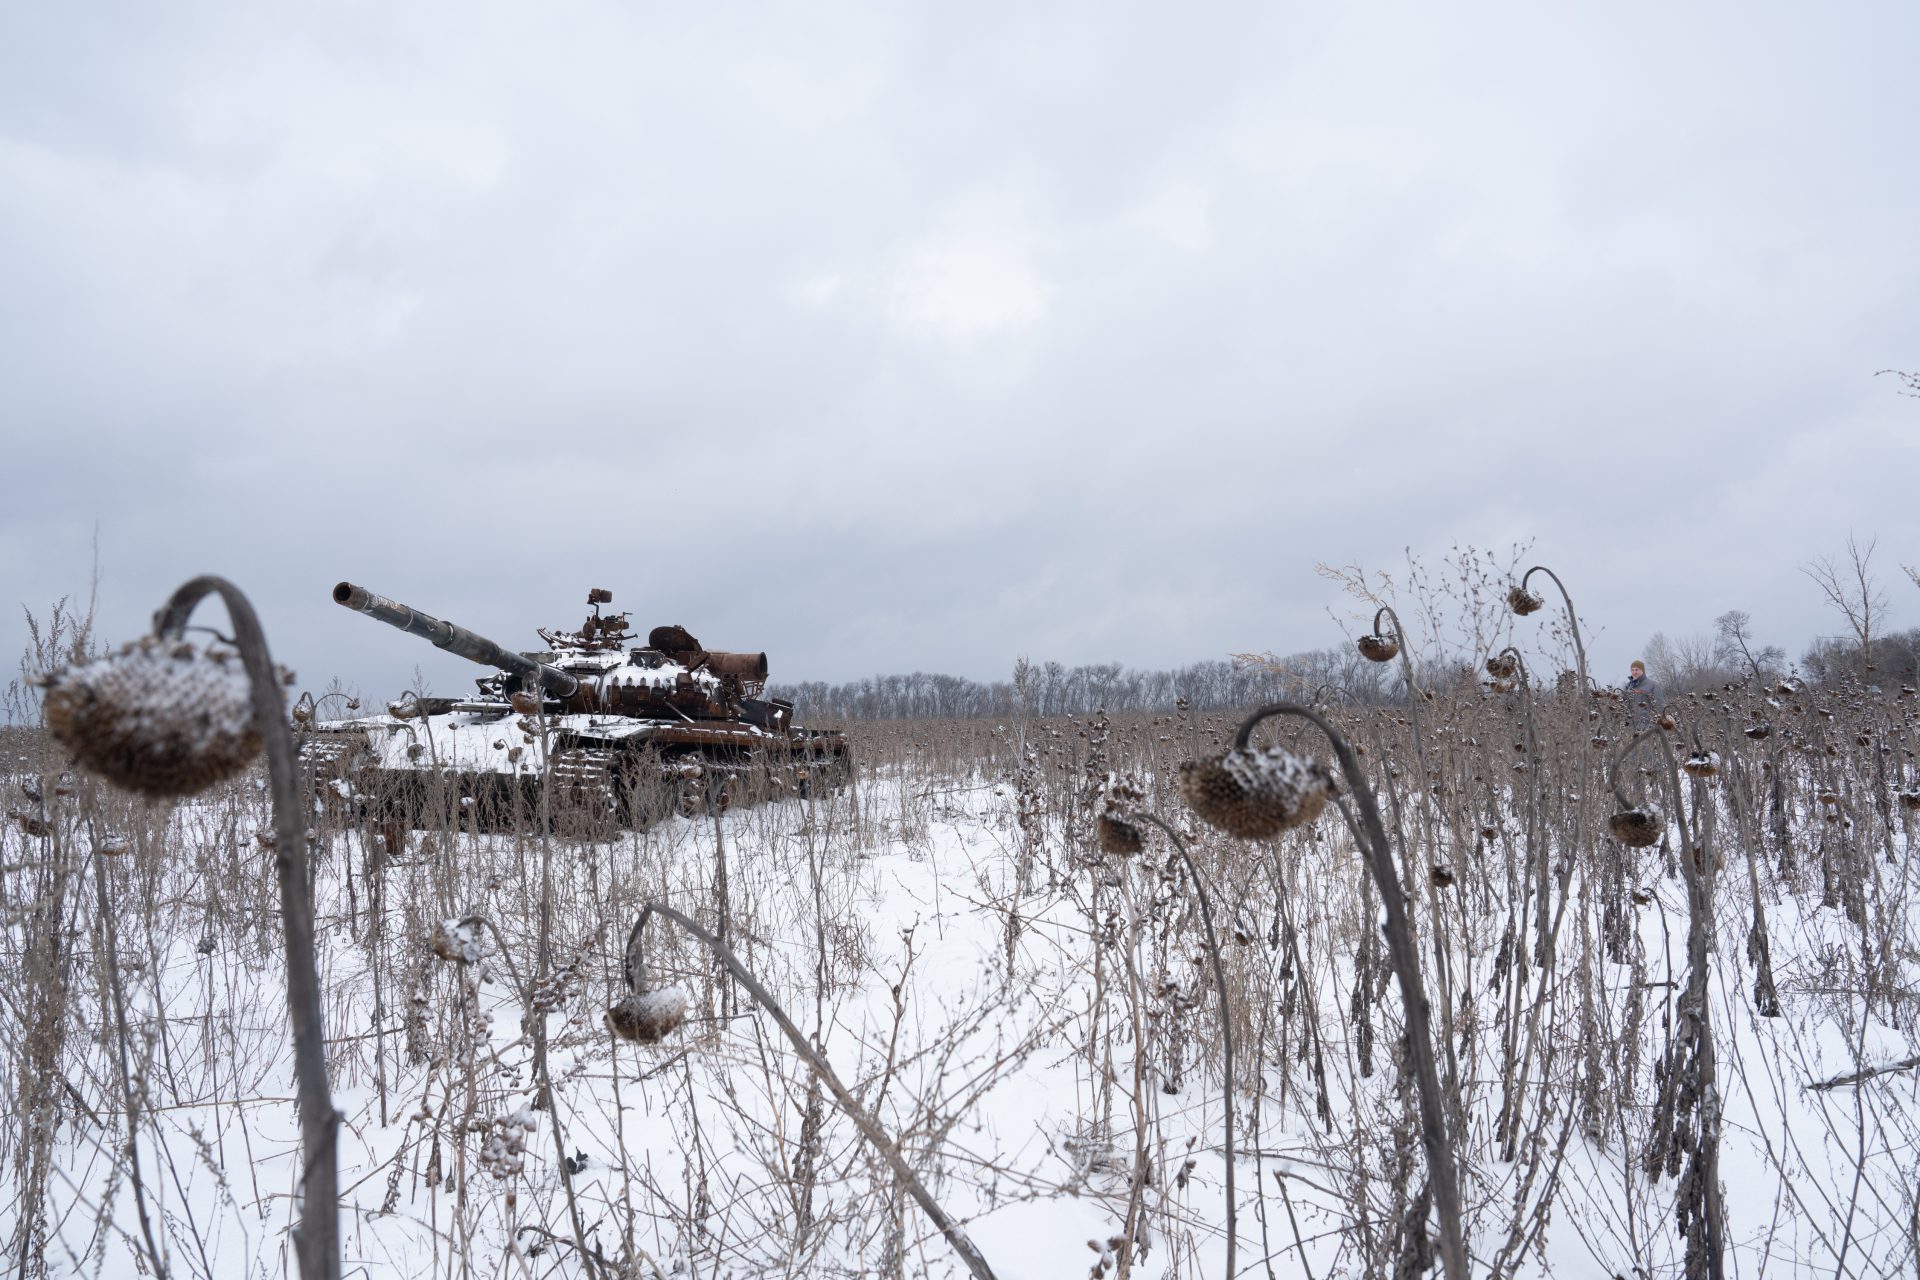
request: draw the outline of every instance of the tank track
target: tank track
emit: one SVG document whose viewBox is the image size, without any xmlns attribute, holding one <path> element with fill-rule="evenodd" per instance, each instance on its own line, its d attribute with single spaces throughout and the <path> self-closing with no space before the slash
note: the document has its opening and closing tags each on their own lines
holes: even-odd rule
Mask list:
<svg viewBox="0 0 1920 1280">
<path fill-rule="evenodd" d="M 352 757 L 365 748 L 364 740 L 358 734 L 336 733 L 313 733 L 302 736 L 298 744 L 298 763 L 314 778 L 332 779 L 344 776 L 351 763 Z"/>
<path fill-rule="evenodd" d="M 621 825 L 622 816 L 616 773 L 619 756 L 615 751 L 598 748 L 572 748 L 556 752 L 553 757 L 549 794 L 554 823 L 566 829 L 578 829 L 590 833 Z"/>
</svg>

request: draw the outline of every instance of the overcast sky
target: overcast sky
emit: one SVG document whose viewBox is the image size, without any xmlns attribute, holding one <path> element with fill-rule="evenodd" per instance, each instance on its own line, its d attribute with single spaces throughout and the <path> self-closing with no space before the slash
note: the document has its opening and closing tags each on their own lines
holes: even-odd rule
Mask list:
<svg viewBox="0 0 1920 1280">
<path fill-rule="evenodd" d="M 1897 568 L 1920 560 L 1920 406 L 1878 368 L 1920 369 L 1920 6 L 1889 5 L 845 5 L 460 4 L 9 4 L 0 15 L 0 598 L 35 609 L 87 587 L 97 528 L 101 631 L 129 638 L 178 580 L 221 571 L 253 594 L 279 656 L 311 684 L 464 689 L 476 669 L 329 603 L 342 577 L 526 648 L 534 626 L 576 623 L 588 586 L 608 586 L 640 627 L 678 621 L 715 648 L 768 649 L 776 679 L 836 679 L 915 669 L 1002 678 L 1016 655 L 1149 666 L 1339 641 L 1316 561 L 1394 568 L 1415 552 L 1526 540 L 1573 588 L 1610 676 L 1657 630 L 1688 634 L 1735 606 L 1791 652 L 1839 626 L 1795 566 L 1876 531 L 1896 625 L 1920 625 L 1920 595 Z M 26 642 L 14 607 L 0 641 Z"/>
</svg>

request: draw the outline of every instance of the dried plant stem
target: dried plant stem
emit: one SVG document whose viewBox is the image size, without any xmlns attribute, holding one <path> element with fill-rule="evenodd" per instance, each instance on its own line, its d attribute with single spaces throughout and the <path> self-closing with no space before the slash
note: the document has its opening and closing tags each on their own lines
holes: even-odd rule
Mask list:
<svg viewBox="0 0 1920 1280">
<path fill-rule="evenodd" d="M 302 1137 L 302 1167 L 299 1182 L 298 1221 L 292 1232 L 301 1280 L 340 1280 L 336 1135 L 339 1118 L 331 1099 L 325 1052 L 325 1032 L 317 967 L 312 895 L 308 877 L 304 815 L 300 799 L 294 742 L 287 721 L 284 694 L 257 616 L 244 594 L 226 579 L 204 574 L 179 587 L 155 619 L 155 633 L 166 638 L 181 635 L 194 608 L 207 594 L 218 594 L 227 610 L 251 688 L 254 727 L 265 746 L 275 831 L 274 853 L 286 949 L 288 1002 L 294 1041 L 294 1069 Z"/>
<path fill-rule="evenodd" d="M 977 1280 L 996 1280 L 995 1274 L 960 1225 L 941 1209 L 896 1145 L 875 1120 L 864 1111 L 821 1053 L 815 1050 L 772 995 L 726 944 L 681 912 L 659 903 L 647 902 L 630 933 L 627 950 L 629 984 L 638 991 L 643 977 L 637 959 L 645 927 L 652 915 L 662 915 L 708 947 L 759 1006 L 773 1018 L 801 1058 L 826 1086 L 838 1105 L 886 1162 L 904 1187 L 965 1262 Z"/>
<path fill-rule="evenodd" d="M 1150 1182 L 1150 1136 L 1154 1127 L 1146 1076 L 1147 1065 L 1144 1051 L 1132 1055 L 1132 1101 L 1134 1116 L 1134 1154 L 1128 1180 L 1127 1207 L 1123 1217 L 1122 1235 L 1123 1247 L 1117 1251 L 1116 1280 L 1130 1280 L 1141 1235 L 1146 1190 Z M 1145 1046 L 1146 1034 L 1141 1022 L 1142 985 L 1135 961 L 1135 947 L 1142 924 L 1130 892 L 1122 890 L 1129 920 L 1127 944 L 1120 949 L 1126 986 L 1126 1009 L 1135 1046 Z M 1112 1078 L 1110 1066 L 1105 1076 Z"/>
<path fill-rule="evenodd" d="M 1172 827 L 1150 812 L 1141 812 L 1136 816 L 1165 832 L 1192 877 L 1200 907 L 1203 927 L 1220 1009 L 1220 1030 L 1223 1060 L 1222 1100 L 1224 1113 L 1225 1173 L 1224 1177 L 1226 1252 L 1224 1276 L 1229 1280 L 1237 1274 L 1237 1207 L 1235 1183 L 1235 1123 L 1232 1018 L 1222 960 L 1206 881 L 1187 849 L 1184 841 Z"/>
<path fill-rule="evenodd" d="M 1551 970 L 1553 958 L 1553 929 L 1556 919 L 1553 913 L 1550 855 L 1541 819 L 1541 755 L 1531 685 L 1531 676 L 1523 657 L 1516 649 L 1509 647 L 1498 656 L 1510 658 L 1515 667 L 1526 729 L 1525 758 L 1528 768 L 1527 843 L 1534 855 L 1528 872 L 1535 880 L 1536 919 L 1535 964 L 1543 970 Z"/>
<path fill-rule="evenodd" d="M 1417 810 L 1429 855 L 1438 856 L 1439 843 L 1435 837 L 1432 776 L 1427 758 L 1423 711 L 1426 696 L 1417 684 L 1408 641 L 1396 610 L 1384 604 L 1375 612 L 1374 631 L 1379 633 L 1382 617 L 1390 621 L 1398 646 L 1415 751 Z M 1450 1096 L 1458 1096 L 1459 1069 L 1453 1011 L 1453 985 L 1450 961 L 1442 931 L 1443 919 L 1438 886 L 1430 875 L 1426 881 L 1435 982 L 1439 992 L 1442 1039 L 1446 1057 L 1446 1083 Z"/>
<path fill-rule="evenodd" d="M 1699 1127 L 1676 1193 L 1682 1232 L 1688 1239 L 1689 1274 L 1699 1260 L 1710 1280 L 1720 1280 L 1724 1273 L 1725 1209 L 1718 1178 L 1722 1120 L 1707 989 L 1710 974 L 1708 956 L 1712 930 L 1712 860 L 1702 819 L 1703 784 L 1696 778 L 1692 819 L 1690 823 L 1671 742 L 1657 725 L 1640 732 L 1621 749 L 1608 771 L 1615 795 L 1625 799 L 1619 781 L 1620 768 L 1645 741 L 1659 742 L 1675 820 L 1681 835 L 1680 863 L 1688 899 L 1689 927 L 1687 946 L 1689 972 L 1678 1007 L 1683 1026 L 1678 1044 L 1668 1044 L 1669 1073 L 1691 1066 Z M 1656 1107 L 1656 1146 L 1679 1140 L 1671 1111 Z M 1689 1217 L 1698 1214 L 1698 1225 L 1689 1231 Z M 1677 1051 L 1691 1050 L 1690 1064 Z"/>
<path fill-rule="evenodd" d="M 156 1275 L 164 1278 L 169 1274 L 154 1237 L 139 1163 L 138 1136 L 140 1121 L 139 1097 L 133 1086 L 128 1059 L 129 1033 L 126 1014 L 126 1000 L 120 979 L 115 917 L 109 898 L 104 859 L 97 854 L 92 857 L 108 990 L 113 1009 L 118 1075 L 127 1126 L 126 1154 L 130 1170 L 129 1176 L 145 1249 Z"/>
<path fill-rule="evenodd" d="M 1541 819 L 1541 755 L 1529 673 L 1522 654 L 1510 646 L 1496 656 L 1510 658 L 1514 664 L 1526 727 L 1526 759 L 1528 766 L 1528 794 L 1525 837 L 1528 849 L 1534 851 L 1527 873 L 1535 882 L 1533 900 L 1537 907 L 1534 963 L 1540 972 L 1536 994 L 1527 1013 L 1523 1042 L 1519 1025 L 1524 988 L 1519 965 L 1515 966 L 1512 988 L 1512 1012 L 1505 1042 L 1506 1058 L 1502 1075 L 1504 1094 L 1497 1124 L 1505 1159 L 1516 1157 L 1524 1098 L 1522 1090 L 1538 1042 L 1540 1021 L 1554 983 L 1553 952 L 1560 916 L 1552 910 L 1552 878 L 1546 838 Z M 1563 891 L 1559 908 L 1563 911 L 1569 896 Z M 1519 931 L 1524 936 L 1524 917 Z"/>
<path fill-rule="evenodd" d="M 1253 728 L 1266 718 L 1283 715 L 1307 719 L 1329 739 L 1359 810 L 1365 836 L 1363 852 L 1380 893 L 1386 918 L 1384 930 L 1404 1006 L 1409 1059 L 1414 1071 L 1422 1124 L 1422 1136 L 1441 1234 L 1440 1253 L 1448 1280 L 1466 1280 L 1468 1273 L 1456 1161 L 1445 1123 L 1442 1091 L 1433 1050 L 1428 1005 L 1404 898 L 1375 796 L 1346 740 L 1317 711 L 1292 703 L 1275 703 L 1257 709 L 1240 727 L 1234 746 L 1245 750 Z"/>
<path fill-rule="evenodd" d="M 1760 835 L 1755 800 L 1736 752 L 1729 752 L 1728 801 L 1739 844 L 1745 846 L 1745 860 L 1752 911 L 1746 953 L 1755 970 L 1753 1000 L 1756 1012 L 1763 1017 L 1778 1017 L 1781 1010 L 1772 964 L 1764 897 L 1758 867 L 1764 845 Z M 1731 745 L 1736 739 L 1730 711 L 1725 720 L 1727 741 Z"/>
<path fill-rule="evenodd" d="M 1590 685 L 1583 640 L 1575 608 L 1565 585 L 1552 570 L 1542 565 L 1536 565 L 1527 570 L 1519 580 L 1522 591 L 1534 573 L 1543 573 L 1552 580 L 1562 597 L 1577 664 L 1578 690 L 1577 695 L 1584 708 Z M 1590 735 L 1581 735 L 1580 801 L 1575 805 L 1571 847 L 1564 854 L 1566 865 L 1562 877 L 1562 911 L 1567 884 L 1570 880 L 1574 859 L 1585 846 L 1585 826 L 1588 765 L 1592 748 Z M 1560 915 L 1556 911 L 1552 929 L 1543 931 L 1544 949 L 1550 961 Z"/>
<path fill-rule="evenodd" d="M 536 946 L 534 986 L 519 989 L 530 1027 L 534 1075 L 549 1118 L 558 1171 L 565 1198 L 573 1242 L 591 1280 L 600 1280 L 601 1270 L 596 1251 L 588 1249 L 567 1154 L 559 1101 L 550 1078 L 546 1014 L 535 1006 L 535 992 L 552 977 L 553 855 L 552 766 L 554 755 L 549 718 L 543 714 L 539 717 L 543 762 L 548 774 L 541 788 L 539 834 L 540 891 Z"/>
<path fill-rule="evenodd" d="M 1544 573 L 1552 580 L 1562 596 L 1569 624 L 1570 633 L 1575 649 L 1580 691 L 1583 698 L 1590 686 L 1583 642 L 1574 606 L 1564 584 L 1552 570 L 1543 565 L 1537 565 L 1528 569 L 1520 580 L 1520 588 L 1524 591 L 1533 573 Z"/>
</svg>

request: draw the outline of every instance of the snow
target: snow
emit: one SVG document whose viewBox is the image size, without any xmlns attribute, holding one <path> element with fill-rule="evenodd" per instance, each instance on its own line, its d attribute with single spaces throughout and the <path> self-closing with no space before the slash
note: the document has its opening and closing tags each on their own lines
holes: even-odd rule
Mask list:
<svg viewBox="0 0 1920 1280">
<path fill-rule="evenodd" d="M 1291 797 L 1298 797 L 1325 785 L 1323 778 L 1309 758 L 1278 748 L 1229 751 L 1222 760 L 1222 767 L 1250 793 Z"/>
<path fill-rule="evenodd" d="M 679 1276 L 875 1274 L 893 1251 L 906 1275 L 959 1276 L 965 1270 L 844 1116 L 810 1089 L 811 1074 L 778 1029 L 692 940 L 658 917 L 648 933 L 649 998 L 685 1002 L 689 1021 L 656 1046 L 615 1042 L 601 1016 L 622 995 L 625 934 L 643 900 L 658 897 L 712 925 L 719 917 L 715 821 L 674 821 L 603 846 L 441 833 L 416 837 L 387 883 L 384 933 L 371 930 L 359 833 L 329 833 L 316 861 L 349 1274 L 394 1278 L 446 1274 L 459 1256 L 478 1274 L 574 1275 L 565 1179 L 594 1240 Z M 1095 861 L 1049 816 L 1050 851 L 1023 865 L 1015 788 L 984 772 L 943 777 L 867 769 L 847 793 L 732 812 L 721 821 L 732 945 L 890 1135 L 1004 1280 L 1083 1275 L 1120 1243 L 1141 1153 L 1153 1171 L 1135 1277 L 1218 1277 L 1224 1262 L 1222 1112 L 1213 997 L 1196 941 L 1194 889 L 1158 844 L 1129 862 Z M 148 1109 L 139 1160 L 177 1274 L 285 1275 L 298 1146 L 269 855 L 229 836 L 264 824 L 256 793 L 241 789 L 173 811 L 162 844 L 175 854 L 114 859 L 121 893 L 151 885 L 155 927 L 122 943 L 142 966 L 126 976 Z M 1758 872 L 1785 1016 L 1757 1017 L 1744 945 L 1754 903 L 1744 867 L 1717 875 L 1710 1019 L 1719 1040 L 1732 1275 L 1815 1276 L 1889 1275 L 1909 1265 L 1920 1093 L 1913 1071 L 1827 1092 L 1809 1084 L 1914 1053 L 1912 1010 L 1894 995 L 1870 1007 L 1840 995 L 1873 958 L 1846 917 Z M 1395 1152 L 1381 1141 L 1403 1109 L 1391 1052 L 1397 1025 L 1383 996 L 1368 1076 L 1350 1008 L 1363 907 L 1359 861 L 1341 826 L 1325 817 L 1274 857 L 1190 833 L 1201 858 L 1235 855 L 1285 894 L 1232 892 L 1218 905 L 1247 940 L 1227 949 L 1234 982 L 1292 994 L 1241 1016 L 1290 1020 L 1299 1057 L 1240 1059 L 1239 1246 L 1249 1275 L 1355 1275 L 1354 1195 L 1384 1205 Z M 1524 1143 L 1566 1144 L 1542 1239 L 1506 1255 L 1519 1275 L 1678 1275 L 1672 1184 L 1638 1170 L 1638 1130 L 1583 1133 L 1574 1096 L 1590 1035 L 1549 1026 L 1557 1085 L 1533 1091 Z M 56 1133 L 55 1228 L 45 1255 L 51 1273 L 133 1276 L 136 1228 L 106 1037 L 80 1039 L 64 1066 L 104 1123 L 69 1112 Z M 1476 1273 L 1506 1246 L 1509 1217 L 1547 1192 L 1491 1153 L 1500 1046 L 1486 1032 L 1503 998 L 1486 972 L 1498 937 L 1461 936 L 1463 1027 Z M 1640 1012 L 1648 1055 L 1685 964 L 1686 891 L 1649 850 L 1638 866 L 1650 900 L 1633 919 L 1637 958 L 1592 975 L 1607 1018 Z M 544 1023 L 556 1108 L 542 1111 L 522 979 L 534 977 L 542 859 L 557 884 L 552 969 L 577 959 L 581 974 Z M 438 760 L 521 738 L 510 717 L 431 728 Z M 211 909 L 201 869 L 231 862 L 249 872 Z M 1888 990 L 1912 990 L 1916 958 L 1892 956 Z M 3 860 L 17 871 L 38 847 L 10 830 Z M 1261 765 L 1305 786 L 1309 761 Z M 811 1235 L 795 1244 L 809 1166 Z M 1874 872 L 1904 884 L 1905 839 L 1900 862 Z M 0 1203 L 0 1239 L 19 1208 Z"/>
</svg>

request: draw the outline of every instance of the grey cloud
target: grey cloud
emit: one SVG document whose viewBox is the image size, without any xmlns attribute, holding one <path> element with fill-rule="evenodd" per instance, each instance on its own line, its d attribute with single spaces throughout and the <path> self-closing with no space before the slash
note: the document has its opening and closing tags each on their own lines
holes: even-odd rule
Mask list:
<svg viewBox="0 0 1920 1280">
<path fill-rule="evenodd" d="M 1595 666 L 1618 666 L 1655 629 L 1685 633 L 1736 605 L 1789 650 L 1832 626 L 1793 565 L 1876 528 L 1888 561 L 1920 559 L 1907 491 L 1919 409 L 1871 371 L 1920 364 L 1918 174 L 1896 160 L 1919 106 L 1910 9 L 1705 16 L 1649 7 L 1582 14 L 1503 4 L 1394 15 L 1253 5 L 1190 11 L 1020 5 L 924 13 L 852 4 L 784 14 L 650 11 L 621 6 L 315 7 L 275 18 L 209 5 L 10 14 L 0 32 L 0 408 L 17 485 L 0 519 L 11 596 L 34 606 L 85 585 L 93 524 L 101 528 L 104 624 L 127 634 L 178 578 L 217 568 L 257 594 L 283 653 L 311 679 L 465 681 L 463 666 L 333 609 L 325 588 L 345 576 L 515 643 L 578 612 L 587 585 L 609 585 L 640 622 L 681 621 L 712 642 L 768 648 L 782 677 L 836 679 L 912 667 L 996 677 L 1016 654 L 1165 666 L 1241 648 L 1313 647 L 1335 637 L 1316 560 L 1396 565 L 1403 551 L 1530 538 L 1605 632 Z"/>
</svg>

